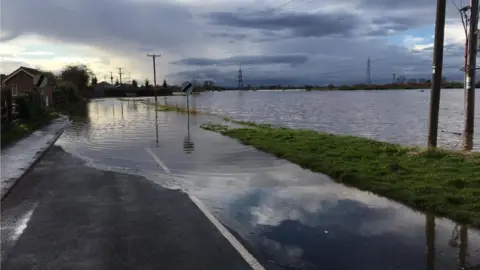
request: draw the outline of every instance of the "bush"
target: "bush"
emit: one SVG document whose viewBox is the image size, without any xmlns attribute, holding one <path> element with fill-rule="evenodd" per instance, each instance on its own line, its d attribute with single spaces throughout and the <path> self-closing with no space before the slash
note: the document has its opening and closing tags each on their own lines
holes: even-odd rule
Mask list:
<svg viewBox="0 0 480 270">
<path fill-rule="evenodd" d="M 46 112 L 42 105 L 42 100 L 41 96 L 39 92 L 35 90 L 31 90 L 24 92 L 21 96 L 17 97 L 15 101 L 17 105 L 16 111 L 18 112 L 18 118 L 25 120 L 39 119 L 45 116 Z"/>
</svg>

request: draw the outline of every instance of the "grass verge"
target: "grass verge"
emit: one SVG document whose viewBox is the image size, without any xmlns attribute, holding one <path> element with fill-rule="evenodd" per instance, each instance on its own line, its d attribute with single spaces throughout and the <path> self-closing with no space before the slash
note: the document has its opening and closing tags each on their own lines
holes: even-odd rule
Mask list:
<svg viewBox="0 0 480 270">
<path fill-rule="evenodd" d="M 58 114 L 54 112 L 49 112 L 48 114 L 40 118 L 28 121 L 22 122 L 13 123 L 8 126 L 3 127 L 1 133 L 1 149 L 21 139 L 30 134 L 36 130 L 50 123 L 54 119 L 58 118 Z"/>
<path fill-rule="evenodd" d="M 123 101 L 145 101 L 145 99 L 137 98 L 117 98 L 118 100 Z"/>
<path fill-rule="evenodd" d="M 164 104 L 162 105 L 157 105 L 156 107 L 156 111 L 171 112 L 188 113 L 194 115 L 208 115 L 217 117 L 225 121 L 245 126 L 250 127 L 273 127 L 273 125 L 267 124 L 260 124 L 253 122 L 248 121 L 236 120 L 230 117 L 202 111 L 195 109 L 190 108 L 190 109 L 185 108 L 177 105 L 173 106 L 173 105 Z M 146 104 L 155 106 L 154 105 L 153 103 L 148 103 Z M 214 126 L 216 125 L 211 124 Z"/>
<path fill-rule="evenodd" d="M 309 130 L 300 130 L 284 128 L 278 128 L 266 125 L 244 122 L 248 123 L 245 128 L 231 128 L 224 125 L 212 124 L 202 125 L 204 129 L 211 130 L 236 139 L 245 144 L 250 145 L 260 150 L 290 161 L 310 170 L 328 175 L 337 181 L 360 189 L 373 192 L 403 203 L 416 209 L 433 213 L 450 218 L 459 222 L 471 224 L 480 228 L 480 154 L 441 150 L 430 150 L 412 147 L 406 147 L 359 137 L 324 134 Z"/>
</svg>

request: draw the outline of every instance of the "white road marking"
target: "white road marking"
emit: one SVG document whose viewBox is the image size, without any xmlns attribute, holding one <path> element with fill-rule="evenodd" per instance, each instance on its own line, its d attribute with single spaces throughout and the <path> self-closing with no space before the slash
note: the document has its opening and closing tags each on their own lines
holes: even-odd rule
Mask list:
<svg viewBox="0 0 480 270">
<path fill-rule="evenodd" d="M 171 173 L 171 172 L 167 166 L 152 152 L 150 148 L 146 148 L 145 150 L 150 154 L 157 163 L 166 173 L 170 175 Z"/>
<path fill-rule="evenodd" d="M 190 198 L 195 204 L 211 222 L 219 231 L 230 243 L 244 259 L 254 270 L 265 270 L 264 268 L 245 248 L 220 222 L 207 208 L 200 200 L 193 196 L 189 195 Z"/>
<path fill-rule="evenodd" d="M 20 217 L 20 221 L 15 224 L 16 226 L 13 233 L 12 238 L 12 239 L 15 243 L 22 234 L 27 227 L 31 217 L 33 213 L 37 207 L 38 206 L 38 202 L 33 205 L 33 206 L 28 212 L 27 211 L 21 219 Z"/>
<path fill-rule="evenodd" d="M 242 257 L 250 266 L 254 270 L 265 270 L 263 266 L 257 261 L 253 255 L 249 253 L 246 249 L 222 224 L 208 209 L 199 199 L 189 194 L 188 196 L 192 201 L 225 238 L 237 251 Z M 171 171 L 169 169 L 148 147 L 144 150 L 146 150 L 167 174 L 171 175 Z"/>
</svg>

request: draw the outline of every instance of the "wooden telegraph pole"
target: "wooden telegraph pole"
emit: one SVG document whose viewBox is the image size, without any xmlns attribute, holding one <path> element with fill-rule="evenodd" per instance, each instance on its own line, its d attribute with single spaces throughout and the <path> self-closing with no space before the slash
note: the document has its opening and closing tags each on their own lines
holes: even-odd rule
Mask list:
<svg viewBox="0 0 480 270">
<path fill-rule="evenodd" d="M 446 0 L 437 0 L 436 20 L 435 27 L 435 35 L 432 72 L 433 70 L 431 89 L 429 120 L 428 143 L 428 147 L 433 147 L 434 149 L 437 145 L 438 127 L 439 108 L 442 78 L 443 58 L 444 41 L 445 23 L 446 4 Z"/>
<path fill-rule="evenodd" d="M 475 110 L 475 101 L 476 67 L 477 45 L 478 9 L 479 0 L 471 0 L 471 4 L 470 9 L 471 13 L 469 25 L 468 43 L 467 74 L 465 84 L 465 95 L 466 99 L 465 104 L 465 117 L 464 140 L 464 150 L 471 150 L 473 147 L 473 141 Z"/>
<path fill-rule="evenodd" d="M 156 85 L 157 87 L 156 80 L 156 57 L 160 57 L 162 55 L 158 54 L 147 54 L 147 57 L 152 57 L 153 65 L 154 82 L 154 90 L 155 104 L 157 104 L 157 100 Z"/>
</svg>

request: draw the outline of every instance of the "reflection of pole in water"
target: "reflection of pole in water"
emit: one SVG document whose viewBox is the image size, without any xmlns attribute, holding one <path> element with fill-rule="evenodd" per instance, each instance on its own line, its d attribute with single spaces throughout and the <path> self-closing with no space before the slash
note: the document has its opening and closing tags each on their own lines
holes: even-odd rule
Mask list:
<svg viewBox="0 0 480 270">
<path fill-rule="evenodd" d="M 194 150 L 194 143 L 190 136 L 190 114 L 191 113 L 187 112 L 187 135 L 184 139 L 183 144 L 183 149 L 185 153 L 189 154 L 193 152 Z"/>
<path fill-rule="evenodd" d="M 124 116 L 123 107 L 123 102 L 119 103 L 121 104 L 121 110 L 122 120 L 124 120 Z"/>
<path fill-rule="evenodd" d="M 155 118 L 156 134 L 156 146 L 158 149 L 159 141 L 158 126 L 158 112 L 159 111 L 155 110 Z"/>
<path fill-rule="evenodd" d="M 425 230 L 426 237 L 427 253 L 426 258 L 427 270 L 434 270 L 435 268 L 435 219 L 434 215 L 428 214 L 426 215 Z"/>
<path fill-rule="evenodd" d="M 95 102 L 95 108 L 97 117 L 97 119 L 99 115 L 99 111 L 98 102 Z"/>
<path fill-rule="evenodd" d="M 468 243 L 468 230 L 467 226 L 463 225 L 461 225 L 459 230 L 460 238 L 459 250 L 458 257 L 459 269 L 467 269 L 468 265 L 467 261 Z"/>
</svg>

